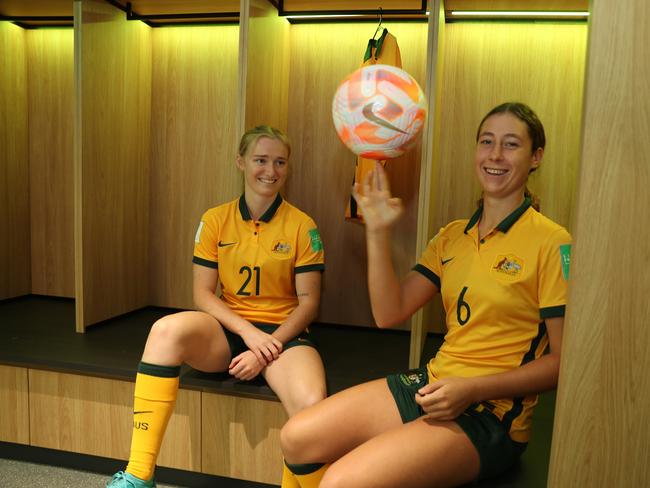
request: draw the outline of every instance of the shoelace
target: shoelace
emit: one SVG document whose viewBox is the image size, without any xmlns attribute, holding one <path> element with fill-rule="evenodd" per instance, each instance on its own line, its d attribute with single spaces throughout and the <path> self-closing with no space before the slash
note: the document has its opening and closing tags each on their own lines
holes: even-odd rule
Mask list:
<svg viewBox="0 0 650 488">
<path fill-rule="evenodd" d="M 122 471 L 118 471 L 118 472 L 114 474 L 112 479 L 111 481 L 111 485 L 112 485 L 114 481 L 122 481 L 123 483 L 121 486 L 125 488 L 134 487 L 134 486 L 126 477 L 124 472 Z"/>
</svg>

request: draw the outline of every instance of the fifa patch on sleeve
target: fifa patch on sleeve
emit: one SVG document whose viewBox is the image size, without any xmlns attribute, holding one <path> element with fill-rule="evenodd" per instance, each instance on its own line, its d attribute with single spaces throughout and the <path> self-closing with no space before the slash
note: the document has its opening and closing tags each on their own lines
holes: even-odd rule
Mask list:
<svg viewBox="0 0 650 488">
<path fill-rule="evenodd" d="M 564 279 L 568 280 L 570 268 L 571 248 L 571 244 L 564 244 L 560 246 L 560 255 L 562 271 Z"/>
<path fill-rule="evenodd" d="M 200 237 L 204 222 L 202 221 L 201 221 L 198 227 L 195 237 L 195 243 L 199 243 L 200 241 Z"/>
<path fill-rule="evenodd" d="M 308 231 L 311 243 L 311 247 L 312 251 L 317 252 L 322 251 L 323 247 L 321 237 L 318 229 L 312 229 Z"/>
</svg>

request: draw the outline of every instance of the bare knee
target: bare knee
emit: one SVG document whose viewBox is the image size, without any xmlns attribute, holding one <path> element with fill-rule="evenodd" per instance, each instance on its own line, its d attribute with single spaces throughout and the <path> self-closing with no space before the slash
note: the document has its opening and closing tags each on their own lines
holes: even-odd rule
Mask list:
<svg viewBox="0 0 650 488">
<path fill-rule="evenodd" d="M 281 449 L 286 460 L 291 463 L 299 463 L 304 460 L 299 456 L 300 450 L 299 446 L 303 441 L 303 433 L 300 424 L 302 423 L 294 417 L 291 417 L 285 424 L 281 430 L 280 435 L 280 441 Z"/>
<path fill-rule="evenodd" d="M 180 364 L 183 360 L 183 329 L 182 325 L 175 314 L 163 317 L 155 322 L 151 328 L 147 340 L 143 356 L 143 361 L 158 364 Z"/>
<path fill-rule="evenodd" d="M 302 410 L 312 406 L 323 400 L 326 396 L 326 391 L 324 387 L 322 388 L 314 389 L 308 392 L 304 397 L 299 405 L 299 409 Z"/>
<path fill-rule="evenodd" d="M 326 392 L 324 387 L 322 388 L 318 388 L 306 389 L 305 391 L 295 394 L 290 400 L 289 398 L 285 407 L 289 416 L 292 417 L 299 412 L 318 403 L 326 397 Z"/>
<path fill-rule="evenodd" d="M 280 432 L 280 440 L 281 446 L 285 459 L 290 463 L 299 464 L 315 462 L 320 462 L 321 460 L 314 457 L 318 454 L 314 448 L 317 444 L 313 438 L 313 431 L 310 427 L 309 418 L 304 416 L 297 416 L 289 419 Z"/>
<path fill-rule="evenodd" d="M 151 341 L 158 343 L 180 343 L 182 336 L 182 326 L 181 321 L 175 314 L 163 317 L 155 322 L 152 326 L 149 333 L 148 342 Z"/>
</svg>

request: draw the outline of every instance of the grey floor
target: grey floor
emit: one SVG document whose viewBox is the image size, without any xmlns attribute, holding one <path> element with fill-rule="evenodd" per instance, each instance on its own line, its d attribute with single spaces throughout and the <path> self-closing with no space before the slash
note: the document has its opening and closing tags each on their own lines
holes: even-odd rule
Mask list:
<svg viewBox="0 0 650 488">
<path fill-rule="evenodd" d="M 0 459 L 0 488 L 104 488 L 109 476 L 51 466 L 4 459 Z M 157 484 L 158 488 L 180 488 L 175 485 Z"/>
</svg>

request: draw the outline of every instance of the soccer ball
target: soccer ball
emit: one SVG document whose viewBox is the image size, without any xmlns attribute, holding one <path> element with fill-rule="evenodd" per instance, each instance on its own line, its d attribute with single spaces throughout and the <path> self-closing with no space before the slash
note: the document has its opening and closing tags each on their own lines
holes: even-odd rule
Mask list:
<svg viewBox="0 0 650 488">
<path fill-rule="evenodd" d="M 365 158 L 381 160 L 395 158 L 403 154 L 413 143 L 423 126 L 426 114 L 426 104 L 422 90 L 414 79 L 402 69 L 387 65 L 376 64 L 365 66 L 348 75 L 340 84 L 333 98 L 332 107 L 333 120 L 339 138 L 354 153 Z"/>
</svg>

